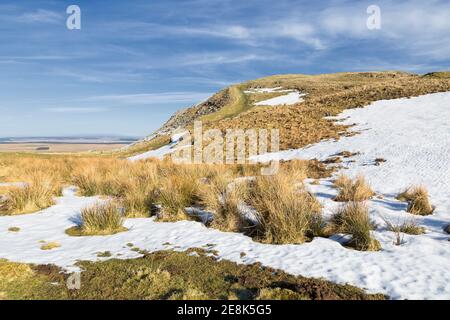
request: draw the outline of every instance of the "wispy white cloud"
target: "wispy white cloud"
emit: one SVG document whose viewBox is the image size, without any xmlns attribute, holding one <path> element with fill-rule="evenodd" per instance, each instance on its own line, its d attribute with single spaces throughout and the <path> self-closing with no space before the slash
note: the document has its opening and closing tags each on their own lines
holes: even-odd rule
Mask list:
<svg viewBox="0 0 450 320">
<path fill-rule="evenodd" d="M 108 110 L 108 108 L 96 107 L 55 107 L 53 108 L 42 108 L 41 110 L 45 112 L 56 113 L 76 113 L 80 114 L 89 113 L 95 113 L 104 112 Z"/>
<path fill-rule="evenodd" d="M 122 82 L 138 82 L 142 80 L 141 74 L 137 72 L 120 71 L 106 70 L 107 71 L 96 70 L 92 68 L 81 68 L 73 70 L 60 68 L 58 69 L 52 69 L 47 73 L 54 76 L 71 78 L 81 82 L 94 83 Z"/>
<path fill-rule="evenodd" d="M 212 95 L 212 93 L 198 92 L 165 92 L 161 93 L 153 93 L 131 94 L 105 95 L 88 97 L 80 100 L 87 102 L 103 102 L 101 103 L 109 102 L 124 105 L 154 105 L 172 103 L 193 103 L 201 101 Z"/>
<path fill-rule="evenodd" d="M 49 10 L 42 9 L 38 9 L 38 10 L 31 12 L 27 12 L 17 16 L 13 17 L 11 17 L 12 19 L 18 22 L 29 23 L 58 23 L 62 21 L 64 17 L 62 13 L 57 12 Z"/>
<path fill-rule="evenodd" d="M 429 2 L 415 0 L 409 1 L 391 1 L 379 0 L 376 4 L 381 7 L 382 29 L 377 31 L 371 31 L 366 26 L 368 15 L 366 11 L 368 4 L 364 3 L 345 2 L 333 1 L 328 6 L 321 9 L 315 7 L 303 6 L 293 7 L 282 14 L 278 11 L 267 10 L 264 14 L 255 15 L 254 19 L 232 19 L 226 23 L 220 19 L 211 19 L 207 16 L 194 26 L 190 23 L 185 25 L 148 23 L 144 22 L 121 22 L 115 25 L 116 30 L 119 35 L 141 38 L 193 37 L 218 38 L 225 39 L 246 45 L 264 47 L 277 45 L 281 48 L 287 44 L 284 40 L 302 44 L 314 50 L 331 49 L 344 46 L 353 40 L 367 39 L 392 41 L 397 49 L 405 48 L 408 54 L 430 55 L 436 58 L 444 58 L 450 51 L 443 43 L 450 38 L 450 2 L 436 0 Z M 261 6 L 271 7 L 267 1 L 261 1 Z"/>
</svg>

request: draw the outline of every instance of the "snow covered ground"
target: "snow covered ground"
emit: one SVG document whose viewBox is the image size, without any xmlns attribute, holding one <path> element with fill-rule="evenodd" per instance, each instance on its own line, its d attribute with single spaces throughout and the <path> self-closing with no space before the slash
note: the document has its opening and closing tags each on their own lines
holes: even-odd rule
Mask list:
<svg viewBox="0 0 450 320">
<path fill-rule="evenodd" d="M 291 105 L 299 103 L 303 101 L 303 97 L 306 95 L 299 92 L 295 91 L 294 92 L 290 92 L 285 95 L 280 96 L 266 100 L 255 103 L 256 106 L 268 106 L 287 105 Z"/>
<path fill-rule="evenodd" d="M 347 110 L 339 116 L 342 124 L 358 124 L 351 129 L 362 133 L 349 137 L 344 137 L 337 141 L 328 141 L 315 144 L 303 149 L 283 151 L 255 157 L 260 161 L 268 161 L 272 159 L 317 159 L 324 160 L 342 151 L 359 152 L 360 154 L 351 158 L 352 162 L 344 163 L 347 168 L 344 172 L 351 176 L 362 174 L 367 178 L 376 191 L 388 196 L 399 192 L 412 184 L 424 184 L 429 190 L 432 201 L 437 205 L 435 215 L 450 222 L 450 93 L 438 93 L 407 99 L 379 101 L 367 107 L 363 108 Z M 379 166 L 374 165 L 376 157 L 387 160 Z"/>
<path fill-rule="evenodd" d="M 276 97 L 255 103 L 254 106 L 270 106 L 287 105 L 291 105 L 302 102 L 305 95 L 296 90 L 286 89 L 281 88 L 283 87 L 278 87 L 274 88 L 257 88 L 245 91 L 243 92 L 247 94 L 264 93 L 286 93 L 286 94 Z"/>
<path fill-rule="evenodd" d="M 161 147 L 155 150 L 151 150 L 134 156 L 128 158 L 129 161 L 136 161 L 143 160 L 151 158 L 154 158 L 162 160 L 164 156 L 173 152 L 173 147 L 178 143 L 171 143 L 169 144 Z"/>
<path fill-rule="evenodd" d="M 0 182 L 0 187 L 24 187 L 28 184 L 27 183 L 19 182 Z"/>
<path fill-rule="evenodd" d="M 325 159 L 341 151 L 361 152 L 343 164 L 349 169 L 344 170 L 348 175 L 364 174 L 381 198 L 376 198 L 368 203 L 371 209 L 371 217 L 379 225 L 373 235 L 380 241 L 383 249 L 378 252 L 362 252 L 344 248 L 338 236 L 329 239 L 316 238 L 310 243 L 299 245 L 270 245 L 257 243 L 244 235 L 217 231 L 197 222 L 158 223 L 151 219 L 127 219 L 125 225 L 129 231 L 110 236 L 98 237 L 69 237 L 63 231 L 74 225 L 79 217 L 81 208 L 95 202 L 97 198 L 84 198 L 75 196 L 73 189 L 67 189 L 54 206 L 35 214 L 11 217 L 0 217 L 0 257 L 15 261 L 34 263 L 53 263 L 71 270 L 77 260 L 99 260 L 97 252 L 110 251 L 116 258 L 131 258 L 140 256 L 125 244 L 132 243 L 137 247 L 151 251 L 173 248 L 178 250 L 215 244 L 214 248 L 221 258 L 242 263 L 260 262 L 264 265 L 285 270 L 290 273 L 310 277 L 320 277 L 340 283 L 349 283 L 373 292 L 382 292 L 394 299 L 450 299 L 450 241 L 442 229 L 444 225 L 450 223 L 450 187 L 449 183 L 450 143 L 450 92 L 413 98 L 377 102 L 363 109 L 348 110 L 342 114 L 343 123 L 358 123 L 353 129 L 362 132 L 356 136 L 341 138 L 338 142 L 326 141 L 301 150 L 286 151 L 279 154 L 282 158 L 318 158 Z M 432 216 L 416 217 L 405 212 L 406 204 L 395 200 L 396 193 L 412 183 L 421 183 L 427 186 L 436 209 Z M 396 223 L 413 218 L 428 230 L 426 234 L 417 236 L 405 235 L 401 246 L 394 245 L 395 235 L 385 229 L 384 218 Z M 338 204 L 331 200 L 336 193 L 329 179 L 323 179 L 321 185 L 308 185 L 323 204 L 325 216 L 329 216 Z M 59 242 L 61 247 L 47 251 L 40 250 L 41 240 Z M 374 159 L 380 157 L 386 159 L 380 166 L 374 166 Z M 8 232 L 9 227 L 20 227 L 20 232 Z M 268 160 L 275 155 L 267 155 L 259 160 Z"/>
<path fill-rule="evenodd" d="M 152 150 L 127 158 L 128 160 L 133 162 L 136 161 L 143 160 L 151 158 L 154 158 L 162 160 L 166 155 L 171 153 L 174 152 L 174 147 L 180 142 L 183 137 L 183 136 L 188 132 L 184 131 L 180 133 L 176 133 L 171 136 L 171 141 L 170 143 L 159 148 L 155 150 Z"/>
</svg>

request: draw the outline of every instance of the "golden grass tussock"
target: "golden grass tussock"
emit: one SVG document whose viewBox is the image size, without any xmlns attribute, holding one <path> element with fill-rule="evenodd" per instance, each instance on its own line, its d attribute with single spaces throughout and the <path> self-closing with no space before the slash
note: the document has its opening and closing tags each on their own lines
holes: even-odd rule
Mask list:
<svg viewBox="0 0 450 320">
<path fill-rule="evenodd" d="M 363 176 L 358 176 L 356 179 L 352 180 L 345 176 L 341 175 L 335 180 L 334 185 L 339 191 L 338 195 L 336 196 L 334 200 L 339 202 L 354 201 L 358 202 L 367 200 L 372 198 L 375 194 L 371 188 L 365 180 Z"/>
<path fill-rule="evenodd" d="M 79 226 L 68 229 L 66 233 L 72 236 L 81 236 L 104 235 L 110 235 L 128 230 L 123 226 L 124 218 L 122 209 L 116 202 L 107 202 L 105 203 L 97 203 L 90 207 L 84 208 L 81 212 L 81 223 Z"/>
<path fill-rule="evenodd" d="M 431 205 L 426 187 L 422 186 L 412 186 L 398 195 L 397 198 L 399 200 L 408 202 L 407 212 L 416 215 L 431 215 L 434 211 L 434 207 Z"/>
<path fill-rule="evenodd" d="M 302 243 L 321 233 L 322 225 L 321 206 L 314 196 L 307 191 L 304 186 L 295 179 L 296 176 L 288 173 L 290 172 L 279 172 L 277 175 L 257 177 L 253 184 L 250 197 L 249 197 L 251 205 L 256 209 L 259 222 L 257 238 L 264 242 L 276 244 L 297 243 Z"/>
<path fill-rule="evenodd" d="M 60 195 L 62 187 L 59 180 L 55 176 L 44 171 L 33 170 L 28 172 L 28 175 L 25 179 L 24 185 L 11 188 L 5 194 L 0 203 L 0 215 L 14 215 L 30 213 L 44 209 L 54 204 L 54 197 Z"/>
<path fill-rule="evenodd" d="M 79 187 L 80 194 L 84 196 L 105 195 L 115 195 L 119 193 L 118 188 L 120 187 L 116 182 L 121 180 L 121 178 L 126 177 L 127 167 L 128 166 L 127 162 L 114 159 L 91 159 L 80 161 L 74 169 L 72 175 L 72 182 Z"/>
<path fill-rule="evenodd" d="M 117 188 L 120 192 L 119 197 L 121 205 L 124 207 L 126 216 L 129 218 L 142 217 L 149 217 L 154 213 L 159 191 L 159 178 L 156 165 L 148 162 L 142 162 L 130 166 L 126 177 L 124 177 L 115 183 L 121 186 Z"/>
<path fill-rule="evenodd" d="M 225 231 L 234 232 L 245 232 L 249 226 L 249 222 L 244 217 L 241 209 L 248 195 L 248 190 L 249 184 L 248 180 L 235 181 L 230 173 L 222 172 L 215 172 L 217 173 L 209 177 L 205 183 L 200 186 L 200 194 L 201 202 L 205 209 L 214 213 L 214 218 L 211 224 L 212 227 Z"/>
<path fill-rule="evenodd" d="M 8 175 L 2 178 L 3 181 L 20 183 L 14 187 L 9 187 L 3 190 L 0 199 L 0 215 L 12 215 L 30 213 L 46 208 L 54 204 L 53 197 L 61 195 L 62 186 L 66 182 L 72 168 L 70 164 L 72 158 L 57 158 L 53 159 L 34 157 L 27 155 L 2 155 L 1 159 L 2 173 Z"/>
<path fill-rule="evenodd" d="M 371 231 L 373 227 L 370 219 L 368 206 L 363 203 L 357 202 L 348 202 L 339 208 L 330 221 L 330 229 L 336 233 L 350 234 L 353 238 L 346 244 L 349 246 L 358 250 L 365 251 L 377 251 L 381 249 L 379 242 L 371 236 Z"/>
<path fill-rule="evenodd" d="M 162 207 L 161 211 L 158 216 L 158 220 L 163 221 L 174 221 L 190 219 L 191 217 L 186 213 L 185 208 L 193 205 L 199 201 L 199 178 L 195 172 L 183 167 L 174 170 L 166 171 L 161 179 L 161 188 L 160 188 L 158 200 Z"/>
</svg>

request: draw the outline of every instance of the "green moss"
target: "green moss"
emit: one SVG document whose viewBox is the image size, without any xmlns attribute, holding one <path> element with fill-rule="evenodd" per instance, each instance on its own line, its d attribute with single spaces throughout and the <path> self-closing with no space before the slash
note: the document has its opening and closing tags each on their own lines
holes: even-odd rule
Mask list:
<svg viewBox="0 0 450 320">
<path fill-rule="evenodd" d="M 100 262 L 83 262 L 79 264 L 82 269 L 80 290 L 68 290 L 65 284 L 69 275 L 61 273 L 58 268 L 50 266 L 31 266 L 0 261 L 0 293 L 3 298 L 10 299 L 166 299 L 331 299 L 385 299 L 383 295 L 366 295 L 362 290 L 349 285 L 340 285 L 317 279 L 311 279 L 290 275 L 278 270 L 263 267 L 259 264 L 241 265 L 207 256 L 208 253 L 200 249 L 193 249 L 186 252 L 163 251 L 145 255 L 141 258 L 128 260 L 113 259 Z M 198 255 L 191 255 L 195 251 Z"/>
<path fill-rule="evenodd" d="M 42 245 L 40 248 L 42 250 L 51 250 L 61 247 L 61 245 L 57 242 L 48 242 L 47 244 L 47 242 L 43 244 Z"/>
<path fill-rule="evenodd" d="M 99 252 L 97 253 L 97 257 L 111 257 L 112 255 L 110 251 L 105 251 L 103 252 Z"/>
<path fill-rule="evenodd" d="M 309 297 L 300 294 L 294 291 L 288 289 L 276 288 L 265 288 L 261 289 L 257 298 L 259 300 L 310 300 Z"/>
</svg>

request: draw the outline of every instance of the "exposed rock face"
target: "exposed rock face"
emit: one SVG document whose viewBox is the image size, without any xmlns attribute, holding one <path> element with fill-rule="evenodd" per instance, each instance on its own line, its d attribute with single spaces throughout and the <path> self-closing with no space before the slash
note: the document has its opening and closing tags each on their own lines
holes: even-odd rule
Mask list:
<svg viewBox="0 0 450 320">
<path fill-rule="evenodd" d="M 231 99 L 229 88 L 226 88 L 213 95 L 205 101 L 191 107 L 180 110 L 170 117 L 170 119 L 159 129 L 152 134 L 143 139 L 126 146 L 120 150 L 128 150 L 132 147 L 141 143 L 151 141 L 159 136 L 171 135 L 175 132 L 192 124 L 194 121 L 202 116 L 210 114 L 218 111 L 229 103 Z"/>
<path fill-rule="evenodd" d="M 228 87 L 227 88 L 215 94 L 211 97 L 205 101 L 192 107 L 181 110 L 175 113 L 160 129 L 156 131 L 156 135 L 161 135 L 170 134 L 177 129 L 186 127 L 191 124 L 197 119 L 202 116 L 210 114 L 220 110 L 223 107 L 230 101 L 230 96 Z"/>
</svg>

